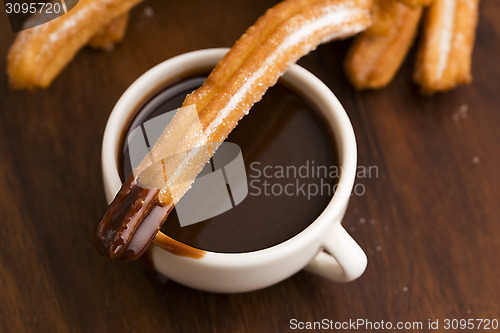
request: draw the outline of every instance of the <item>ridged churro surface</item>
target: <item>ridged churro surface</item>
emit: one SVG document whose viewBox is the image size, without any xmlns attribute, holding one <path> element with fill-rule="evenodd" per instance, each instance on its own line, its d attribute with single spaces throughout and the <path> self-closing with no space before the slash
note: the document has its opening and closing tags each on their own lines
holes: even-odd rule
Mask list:
<svg viewBox="0 0 500 333">
<path fill-rule="evenodd" d="M 350 80 L 357 89 L 380 88 L 386 86 L 392 79 L 403 62 L 416 34 L 423 7 L 410 8 L 396 0 L 374 0 L 372 11 L 373 25 L 357 37 L 350 49 L 345 62 L 345 69 Z"/>
<path fill-rule="evenodd" d="M 8 73 L 11 87 L 15 89 L 31 89 L 47 87 L 74 56 L 80 48 L 87 44 L 92 37 L 103 27 L 109 24 L 116 18 L 128 12 L 131 8 L 142 0 L 81 0 L 72 10 L 56 19 L 19 33 L 8 54 L 7 73 Z"/>
<path fill-rule="evenodd" d="M 472 79 L 471 70 L 471 60 L 475 36 L 475 31 L 478 19 L 478 8 L 479 0 L 435 0 L 428 10 L 422 38 L 419 48 L 414 76 L 415 81 L 420 85 L 423 92 L 428 94 L 453 88 L 460 84 L 470 83 Z"/>
</svg>

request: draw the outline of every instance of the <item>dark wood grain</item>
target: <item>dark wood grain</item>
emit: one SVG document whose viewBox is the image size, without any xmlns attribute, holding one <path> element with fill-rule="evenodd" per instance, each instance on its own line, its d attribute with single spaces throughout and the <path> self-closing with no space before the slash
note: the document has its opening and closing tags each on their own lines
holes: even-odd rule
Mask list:
<svg viewBox="0 0 500 333">
<path fill-rule="evenodd" d="M 428 98 L 421 98 L 417 88 L 410 80 L 414 59 L 414 49 L 393 82 L 383 91 L 356 93 L 346 80 L 341 63 L 350 41 L 337 42 L 322 46 L 299 62 L 318 76 L 336 93 L 348 112 L 357 136 L 360 166 L 377 166 L 379 177 L 357 179 L 366 189 L 365 195 L 352 197 L 344 224 L 369 255 L 369 266 L 361 278 L 350 284 L 333 283 L 303 271 L 281 283 L 257 292 L 234 295 L 211 294 L 190 289 L 149 274 L 140 263 L 115 262 L 99 256 L 93 246 L 90 236 L 106 207 L 100 171 L 100 146 L 106 119 L 121 93 L 143 72 L 165 59 L 192 50 L 231 45 L 274 1 L 174 1 L 148 0 L 133 11 L 126 39 L 111 53 L 82 50 L 49 89 L 33 93 L 8 91 L 6 74 L 0 75 L 0 209 L 2 216 L 0 235 L 0 332 L 114 332 L 118 331 L 211 332 L 280 332 L 289 330 L 289 320 L 313 321 L 326 318 L 338 321 L 361 318 L 373 321 L 423 321 L 450 318 L 500 318 L 500 222 L 499 135 L 500 47 L 500 3 L 490 0 L 483 1 L 473 61 L 474 84 Z M 5 68 L 5 56 L 13 38 L 5 14 L 0 13 L 0 68 Z M 151 8 L 155 15 L 148 17 L 146 8 Z"/>
</svg>

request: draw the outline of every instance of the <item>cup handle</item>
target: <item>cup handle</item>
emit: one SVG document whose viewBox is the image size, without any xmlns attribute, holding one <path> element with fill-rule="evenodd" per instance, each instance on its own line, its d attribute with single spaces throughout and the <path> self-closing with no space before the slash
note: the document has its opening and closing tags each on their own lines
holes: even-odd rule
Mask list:
<svg viewBox="0 0 500 333">
<path fill-rule="evenodd" d="M 361 248 L 356 242 L 339 223 L 334 228 L 324 240 L 321 249 L 322 249 L 304 269 L 318 275 L 337 282 L 348 282 L 357 279 L 365 270 L 367 263 L 367 259 L 366 255 Z"/>
</svg>

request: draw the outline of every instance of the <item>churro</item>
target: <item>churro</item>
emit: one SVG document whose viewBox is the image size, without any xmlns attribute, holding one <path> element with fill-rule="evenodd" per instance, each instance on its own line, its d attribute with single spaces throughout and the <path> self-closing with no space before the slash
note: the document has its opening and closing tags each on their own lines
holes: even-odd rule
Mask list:
<svg viewBox="0 0 500 333">
<path fill-rule="evenodd" d="M 114 46 L 123 39 L 126 31 L 129 19 L 129 13 L 126 13 L 116 18 L 108 24 L 100 28 L 94 36 L 90 40 L 88 44 L 91 47 L 95 49 L 100 49 L 104 50 L 109 51 L 113 50 Z"/>
<path fill-rule="evenodd" d="M 470 83 L 472 79 L 471 72 L 471 59 L 475 36 L 475 31 L 478 19 L 478 6 L 479 0 L 435 0 L 428 10 L 422 38 L 419 47 L 414 75 L 414 79 L 421 87 L 422 92 L 428 94 L 453 88 L 460 84 Z"/>
<path fill-rule="evenodd" d="M 81 0 L 71 11 L 51 21 L 19 33 L 8 54 L 7 72 L 9 76 L 11 87 L 15 89 L 31 89 L 47 87 L 74 56 L 79 49 L 88 43 L 91 38 L 104 26 L 110 24 L 112 20 L 126 13 L 141 0 Z"/>
<path fill-rule="evenodd" d="M 386 86 L 392 79 L 403 62 L 416 34 L 423 7 L 410 8 L 396 0 L 374 0 L 372 11 L 372 17 L 373 23 L 371 27 L 357 36 L 348 53 L 345 63 L 345 69 L 350 80 L 357 89 L 378 88 Z"/>
<path fill-rule="evenodd" d="M 407 5 L 408 6 L 412 7 L 427 6 L 431 4 L 434 0 L 397 0 Z"/>
<path fill-rule="evenodd" d="M 159 230 L 175 203 L 189 188 L 197 173 L 212 155 L 219 144 L 224 141 L 243 116 L 248 113 L 253 104 L 259 101 L 268 88 L 276 83 L 289 66 L 322 43 L 337 38 L 344 38 L 364 30 L 370 23 L 370 0 L 287 0 L 268 10 L 236 43 L 215 68 L 201 87 L 187 97 L 184 101 L 182 111 L 177 114 L 142 162 L 121 188 L 102 219 L 96 234 L 97 248 L 101 253 L 110 257 L 126 260 L 136 259 L 144 252 Z M 159 190 L 140 186 L 143 177 L 160 179 L 164 178 L 165 186 Z M 185 154 L 165 155 L 165 150 L 173 146 L 177 152 L 187 149 Z M 192 154 L 194 148 L 198 153 Z"/>
</svg>

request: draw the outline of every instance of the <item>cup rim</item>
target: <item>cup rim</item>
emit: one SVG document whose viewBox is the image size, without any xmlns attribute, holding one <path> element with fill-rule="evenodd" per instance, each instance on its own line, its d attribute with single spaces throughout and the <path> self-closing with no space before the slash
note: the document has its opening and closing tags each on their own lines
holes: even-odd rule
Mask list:
<svg viewBox="0 0 500 333">
<path fill-rule="evenodd" d="M 356 141 L 353 128 L 345 110 L 333 92 L 318 78 L 300 65 L 292 64 L 281 78 L 300 91 L 320 111 L 327 126 L 331 131 L 338 155 L 340 175 L 336 190 L 328 204 L 318 217 L 303 230 L 294 236 L 278 244 L 263 249 L 240 253 L 225 253 L 210 251 L 206 251 L 202 261 L 221 264 L 220 259 L 224 257 L 229 258 L 242 256 L 262 260 L 263 253 L 269 258 L 270 254 L 285 251 L 290 247 L 298 246 L 314 235 L 324 232 L 324 226 L 332 220 L 330 227 L 325 230 L 329 231 L 342 218 L 353 188 L 356 173 L 357 157 Z M 122 132 L 139 103 L 152 94 L 163 84 L 169 81 L 178 73 L 186 73 L 186 71 L 196 71 L 197 67 L 204 68 L 198 64 L 212 62 L 214 66 L 227 52 L 228 48 L 212 48 L 188 52 L 166 60 L 151 68 L 134 81 L 121 96 L 115 105 L 107 121 L 102 142 L 101 160 L 104 188 L 108 202 L 115 196 L 122 183 L 119 174 L 118 159 Z M 157 245 L 151 244 L 149 251 Z"/>
</svg>

